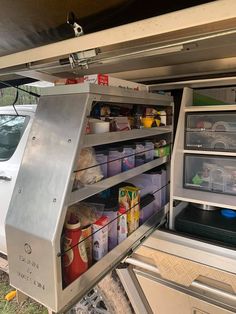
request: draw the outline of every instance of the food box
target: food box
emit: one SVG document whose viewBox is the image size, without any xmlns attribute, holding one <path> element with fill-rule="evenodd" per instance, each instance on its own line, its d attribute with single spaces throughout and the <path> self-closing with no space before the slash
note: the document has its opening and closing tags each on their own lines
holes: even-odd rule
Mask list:
<svg viewBox="0 0 236 314">
<path fill-rule="evenodd" d="M 100 260 L 103 257 L 108 253 L 108 221 L 109 223 L 108 217 L 104 216 L 103 216 L 97 220 L 92 226 L 93 238 L 93 259 L 96 261 Z"/>
<path fill-rule="evenodd" d="M 136 187 L 132 187 L 128 186 L 119 189 L 119 204 L 126 209 L 127 213 L 128 234 L 130 234 L 134 231 L 139 227 L 140 206 L 140 189 Z"/>
<path fill-rule="evenodd" d="M 82 77 L 75 78 L 71 78 L 59 79 L 55 81 L 55 85 L 59 85 L 83 83 L 85 82 L 90 83 L 107 86 L 121 87 L 122 88 L 140 91 L 148 91 L 148 86 L 143 84 L 138 83 L 120 79 L 112 77 L 106 74 L 94 74 L 92 75 L 86 75 Z"/>
</svg>

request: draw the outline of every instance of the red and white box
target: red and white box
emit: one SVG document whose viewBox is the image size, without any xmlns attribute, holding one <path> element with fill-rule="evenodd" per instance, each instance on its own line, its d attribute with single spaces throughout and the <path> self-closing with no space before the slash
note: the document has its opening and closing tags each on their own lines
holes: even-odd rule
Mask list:
<svg viewBox="0 0 236 314">
<path fill-rule="evenodd" d="M 148 86 L 143 84 L 138 83 L 120 79 L 112 77 L 106 74 L 96 74 L 92 75 L 86 75 L 82 77 L 75 78 L 59 79 L 55 81 L 55 85 L 64 85 L 82 83 L 86 83 L 84 82 L 95 84 L 106 86 L 111 86 L 140 91 L 148 91 Z"/>
<path fill-rule="evenodd" d="M 108 226 L 109 220 L 107 216 L 101 216 L 93 225 L 92 223 L 93 241 L 93 259 L 96 261 L 100 260 L 100 259 L 108 253 Z"/>
</svg>

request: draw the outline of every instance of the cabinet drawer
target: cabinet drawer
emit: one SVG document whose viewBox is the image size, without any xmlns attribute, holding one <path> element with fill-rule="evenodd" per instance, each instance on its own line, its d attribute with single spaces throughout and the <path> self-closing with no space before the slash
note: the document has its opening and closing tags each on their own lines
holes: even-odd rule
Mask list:
<svg viewBox="0 0 236 314">
<path fill-rule="evenodd" d="M 184 154 L 184 180 L 183 184 L 185 188 L 197 189 L 204 191 L 227 194 L 236 195 L 236 161 L 235 157 L 215 157 L 207 155 L 198 155 Z"/>
<path fill-rule="evenodd" d="M 156 266 L 161 277 L 167 280 L 178 284 L 182 286 L 189 287 L 196 281 L 213 286 L 218 289 L 222 289 L 226 291 L 235 295 L 235 305 L 236 303 L 236 275 L 210 266 L 192 261 L 188 259 L 183 258 L 154 249 L 144 246 L 142 246 L 136 250 L 135 255 L 138 258 L 145 259 L 148 263 Z M 146 260 L 148 256 L 149 261 Z"/>
<path fill-rule="evenodd" d="M 209 314 L 222 313 L 236 313 L 236 275 L 232 273 L 203 264 L 149 247 L 141 245 L 132 256 L 125 261 L 132 266 L 147 299 L 154 313 L 166 314 L 169 313 L 191 313 L 198 314 L 197 310 L 205 312 Z M 183 310 L 183 304 L 190 305 L 186 308 L 186 312 L 182 312 L 174 311 L 172 306 L 176 305 L 176 309 Z M 170 302 L 165 298 L 168 294 L 168 288 L 173 288 L 170 293 L 171 299 L 176 301 Z M 176 304 L 181 304 L 180 309 Z M 209 304 L 209 311 L 207 306 Z"/>
<path fill-rule="evenodd" d="M 185 143 L 185 148 L 188 149 L 195 150 L 202 149 L 200 150 L 221 151 L 230 151 L 235 152 L 236 150 L 236 132 L 222 132 L 202 131 L 188 131 L 186 132 Z"/>
<path fill-rule="evenodd" d="M 220 112 L 214 113 L 201 112 L 197 113 L 190 113 L 186 115 L 185 149 L 197 149 L 219 151 L 236 151 L 236 112 Z"/>
<path fill-rule="evenodd" d="M 153 313 L 164 314 L 226 314 L 236 313 L 235 312 L 221 307 L 206 301 L 207 300 L 202 300 L 183 291 L 178 290 L 172 287 L 150 277 L 140 272 L 139 271 L 136 275 L 139 283 L 152 310 Z M 152 292 L 155 291 L 155 293 Z"/>
</svg>

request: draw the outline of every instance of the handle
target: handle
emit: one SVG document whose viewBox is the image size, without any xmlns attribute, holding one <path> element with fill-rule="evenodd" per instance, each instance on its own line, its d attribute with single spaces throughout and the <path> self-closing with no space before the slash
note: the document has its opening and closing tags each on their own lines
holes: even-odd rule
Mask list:
<svg viewBox="0 0 236 314">
<path fill-rule="evenodd" d="M 191 287 L 193 287 L 204 290 L 206 292 L 214 293 L 217 296 L 222 297 L 231 301 L 236 301 L 236 294 L 230 293 L 217 288 L 214 288 L 198 281 L 196 280 L 194 280 L 191 285 Z M 131 257 L 129 257 L 125 259 L 125 262 L 131 265 L 142 268 L 143 269 L 160 275 L 160 273 L 159 269 L 155 266 L 150 264 L 136 259 Z"/>
<path fill-rule="evenodd" d="M 12 177 L 4 176 L 5 175 L 0 175 L 0 180 L 7 181 L 11 181 L 12 179 Z"/>
<path fill-rule="evenodd" d="M 201 148 L 204 146 L 201 144 L 187 144 L 187 147 L 192 147 Z"/>
</svg>

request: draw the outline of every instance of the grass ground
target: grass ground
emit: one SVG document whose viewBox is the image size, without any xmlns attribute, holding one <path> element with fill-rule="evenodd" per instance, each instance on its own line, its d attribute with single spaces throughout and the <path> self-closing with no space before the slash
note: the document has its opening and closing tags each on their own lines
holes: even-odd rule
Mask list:
<svg viewBox="0 0 236 314">
<path fill-rule="evenodd" d="M 0 314 L 46 314 L 48 313 L 46 309 L 42 306 L 35 302 L 29 299 L 26 301 L 20 304 L 16 303 L 16 298 L 9 302 L 4 299 L 6 294 L 11 291 L 14 290 L 9 284 L 9 280 L 8 275 L 2 272 L 0 272 Z"/>
</svg>

